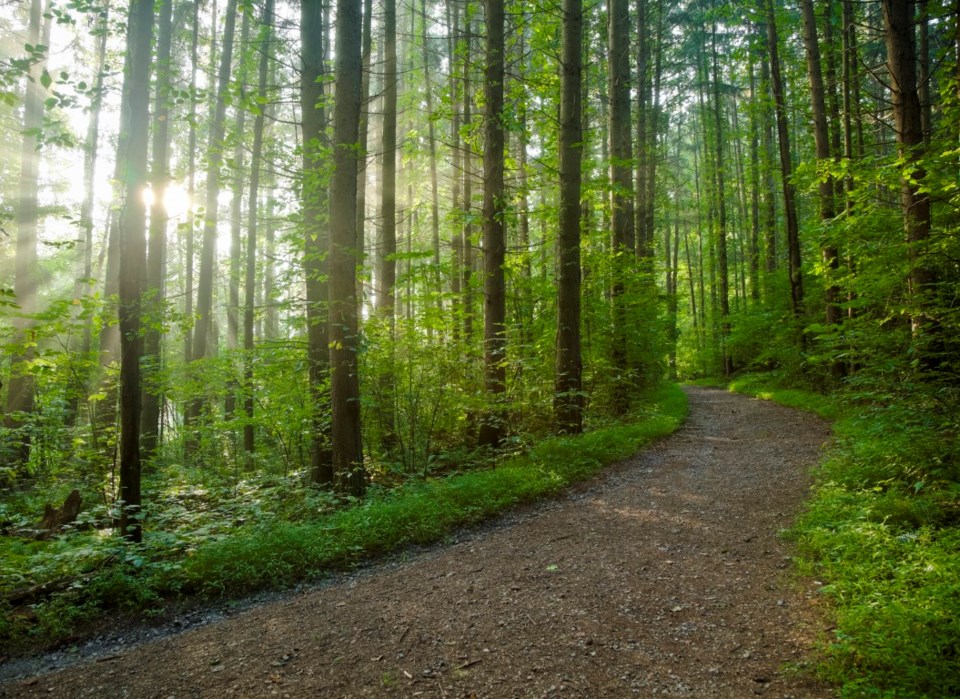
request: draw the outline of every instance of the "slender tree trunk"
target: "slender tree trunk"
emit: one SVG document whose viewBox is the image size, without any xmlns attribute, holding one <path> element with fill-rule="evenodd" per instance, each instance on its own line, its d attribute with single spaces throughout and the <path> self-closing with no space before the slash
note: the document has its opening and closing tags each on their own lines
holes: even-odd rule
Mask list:
<svg viewBox="0 0 960 699">
<path fill-rule="evenodd" d="M 919 336 L 925 329 L 935 327 L 925 312 L 937 282 L 937 275 L 924 247 L 931 232 L 932 222 L 930 197 L 924 188 L 926 172 L 922 164 L 924 141 L 922 109 L 917 86 L 917 60 L 910 0 L 883 0 L 884 31 L 887 50 L 887 63 L 890 76 L 896 138 L 901 158 L 908 164 L 910 174 L 901 181 L 901 205 L 911 264 L 908 283 L 914 306 L 911 323 L 915 336 Z"/>
<path fill-rule="evenodd" d="M 380 209 L 381 239 L 379 262 L 377 273 L 377 291 L 376 306 L 378 314 L 384 318 L 392 328 L 394 322 L 396 299 L 395 295 L 397 239 L 396 228 L 396 183 L 398 84 L 396 33 L 396 0 L 384 0 L 384 70 L 381 195 Z"/>
<path fill-rule="evenodd" d="M 143 349 L 141 333 L 141 315 L 146 248 L 146 209 L 142 195 L 148 181 L 147 165 L 149 94 L 152 40 L 154 16 L 153 0 L 130 0 L 120 131 L 116 160 L 123 166 L 124 197 L 120 220 L 119 316 L 121 351 L 120 384 L 120 463 L 119 496 L 121 502 L 119 526 L 122 537 L 138 543 L 142 537 L 140 517 L 141 497 L 141 454 L 140 435 L 141 413 L 141 381 L 140 366 Z"/>
<path fill-rule="evenodd" d="M 812 0 L 800 0 L 808 73 L 811 91 L 816 155 L 819 167 L 830 167 L 831 153 L 825 95 L 820 52 L 813 4 Z M 827 282 L 825 293 L 825 320 L 828 325 L 838 324 L 841 317 L 838 302 L 839 289 L 831 279 L 838 268 L 838 252 L 835 246 L 826 242 L 821 245 L 822 261 L 826 270 Z M 820 176 L 819 181 L 820 218 L 825 224 L 835 217 L 835 191 L 833 176 Z M 841 365 L 835 364 L 835 374 Z"/>
<path fill-rule="evenodd" d="M 462 38 L 460 34 L 460 14 L 459 3 L 446 3 L 447 24 L 451 27 L 448 43 L 449 63 L 449 90 L 451 106 L 451 186 L 452 210 L 457 218 L 462 214 L 461 190 L 463 175 L 463 159 L 461 150 L 460 127 L 461 110 L 460 97 L 460 82 L 457 77 L 459 48 Z M 451 258 L 452 334 L 454 341 L 460 340 L 461 316 L 463 312 L 461 282 L 463 259 L 463 242 L 461 228 L 455 228 L 451 238 Z"/>
<path fill-rule="evenodd" d="M 141 418 L 142 454 L 145 460 L 151 458 L 157 448 L 160 432 L 161 408 L 163 397 L 161 371 L 161 331 L 165 305 L 164 270 L 166 254 L 166 232 L 169 216 L 164 201 L 169 179 L 169 151 L 170 85 L 172 29 L 172 0 L 161 0 L 158 19 L 157 65 L 153 142 L 151 186 L 153 198 L 151 207 L 146 275 L 146 329 L 144 333 L 144 357 L 142 368 L 144 381 Z"/>
<path fill-rule="evenodd" d="M 505 208 L 504 171 L 504 155 L 505 143 L 503 117 L 505 60 L 504 53 L 504 31 L 505 21 L 503 0 L 485 0 L 486 44 L 484 91 L 485 106 L 484 125 L 484 177 L 483 200 L 484 278 L 484 380 L 487 397 L 490 402 L 487 413 L 482 419 L 478 440 L 481 445 L 498 446 L 504 436 L 506 415 L 503 403 L 506 391 L 506 305 L 504 268 L 505 258 L 504 212 Z"/>
<path fill-rule="evenodd" d="M 581 275 L 580 252 L 582 143 L 583 139 L 581 94 L 583 13 L 582 0 L 564 0 L 561 66 L 561 94 L 559 147 L 560 169 L 560 211 L 558 251 L 556 363 L 554 409 L 558 432 L 576 434 L 582 432 L 582 370 L 580 324 L 580 295 Z"/>
<path fill-rule="evenodd" d="M 222 49 L 218 73 L 216 102 L 209 134 L 205 213 L 196 306 L 198 316 L 193 341 L 193 360 L 197 361 L 209 355 L 213 322 L 213 298 L 218 218 L 218 203 L 220 188 L 220 169 L 223 161 L 224 127 L 226 112 L 226 97 L 229 87 L 230 70 L 232 61 L 237 0 L 229 0 L 225 12 L 225 22 L 222 38 Z M 195 421 L 200 417 L 204 399 L 197 397 L 188 405 L 188 421 Z"/>
<path fill-rule="evenodd" d="M 274 10 L 274 0 L 265 0 L 260 30 L 261 36 L 258 72 L 257 102 L 261 105 L 256 114 L 254 125 L 249 188 L 244 290 L 244 326 L 243 341 L 244 353 L 243 406 L 245 421 L 243 429 L 243 440 L 244 450 L 249 456 L 255 452 L 254 405 L 254 348 L 256 269 L 260 180 L 265 124 L 265 102 L 267 98 L 267 86 L 271 48 L 273 35 L 272 28 L 275 21 Z"/>
<path fill-rule="evenodd" d="M 794 316 L 799 317 L 803 312 L 803 288 L 801 272 L 801 259 L 799 241 L 799 230 L 795 200 L 795 189 L 792 179 L 792 165 L 787 120 L 785 94 L 780 69 L 778 39 L 773 0 L 767 0 L 767 32 L 768 48 L 770 59 L 771 85 L 774 97 L 779 146 L 781 171 L 787 229 L 788 268 L 791 294 L 791 306 Z"/>
<path fill-rule="evenodd" d="M 719 303 L 721 318 L 721 343 L 724 375 L 730 376 L 733 372 L 733 363 L 726 346 L 730 333 L 729 284 L 727 234 L 726 188 L 725 183 L 725 148 L 724 119 L 720 91 L 720 82 L 719 59 L 717 43 L 717 27 L 714 23 L 712 30 L 712 54 L 714 117 L 715 135 L 716 141 L 715 162 L 717 190 L 716 196 L 717 206 L 717 260 L 719 279 Z"/>
<path fill-rule="evenodd" d="M 473 192 L 472 188 L 473 182 L 474 152 L 471 144 L 467 142 L 463 151 L 463 200 L 464 220 L 462 228 L 461 253 L 462 251 L 461 289 L 463 297 L 463 337 L 469 348 L 473 339 L 474 309 L 474 294 L 472 278 L 474 262 L 473 257 Z M 468 22 L 466 29 L 465 57 L 463 64 L 464 77 L 463 108 L 463 121 L 465 125 L 470 125 L 472 121 L 471 61 L 474 26 L 472 22 Z"/>
<path fill-rule="evenodd" d="M 929 147 L 932 135 L 932 114 L 930 57 L 929 17 L 928 0 L 917 0 L 917 20 L 919 39 L 917 63 L 918 77 L 917 87 L 921 110 L 921 125 L 925 147 Z"/>
<path fill-rule="evenodd" d="M 232 181 L 230 217 L 230 255 L 228 279 L 228 301 L 226 311 L 227 325 L 226 344 L 229 355 L 233 355 L 239 347 L 240 333 L 240 282 L 242 263 L 243 227 L 242 214 L 246 145 L 246 105 L 240 103 L 236 107 L 233 160 L 231 170 Z M 246 55 L 248 51 L 251 20 L 251 11 L 244 9 L 242 13 L 242 25 L 238 53 L 237 86 L 243 96 L 247 89 Z M 227 380 L 224 408 L 225 419 L 232 420 L 236 407 L 237 392 L 240 388 L 238 383 L 231 375 Z"/>
<path fill-rule="evenodd" d="M 634 216 L 636 254 L 638 259 L 650 261 L 652 253 L 652 230 L 648 231 L 646 226 L 648 159 L 648 150 L 650 122 L 649 116 L 650 86 L 648 65 L 649 59 L 649 45 L 647 13 L 648 0 L 636 0 L 637 48 L 636 82 L 637 86 L 636 159 Z"/>
<path fill-rule="evenodd" d="M 335 478 L 326 410 L 328 396 L 326 387 L 330 366 L 330 335 L 328 305 L 330 292 L 327 281 L 329 270 L 327 256 L 330 246 L 326 216 L 329 203 L 327 196 L 328 184 L 324 176 L 324 152 L 327 148 L 325 102 L 325 26 L 324 8 L 321 2 L 306 1 L 301 3 L 301 102 L 303 137 L 303 160 L 304 176 L 302 195 L 305 232 L 304 269 L 306 279 L 308 352 L 308 377 L 312 406 L 311 449 L 311 478 L 316 484 L 333 485 Z"/>
<path fill-rule="evenodd" d="M 46 57 L 30 65 L 26 84 L 21 149 L 21 165 L 16 219 L 17 227 L 14 279 L 14 292 L 21 316 L 15 320 L 15 346 L 20 346 L 9 361 L 13 369 L 8 385 L 6 428 L 19 431 L 25 423 L 20 417 L 32 413 L 35 407 L 35 388 L 31 373 L 25 370 L 36 354 L 31 339 L 33 321 L 30 316 L 37 311 L 37 288 L 39 277 L 37 270 L 37 242 L 39 166 L 40 162 L 38 134 L 43 122 L 44 101 L 41 77 L 45 69 Z M 41 24 L 43 11 L 40 0 L 31 0 L 28 35 L 31 46 L 41 45 Z M 29 434 L 21 433 L 13 447 L 13 463 L 24 466 L 29 459 L 31 442 Z M 42 45 L 50 46 L 48 40 Z"/>
<path fill-rule="evenodd" d="M 628 7 L 627 0 L 608 0 L 609 105 L 610 171 L 612 188 L 612 244 L 615 261 L 615 276 L 613 286 L 613 320 L 612 363 L 615 374 L 614 383 L 613 410 L 619 415 L 625 414 L 629 406 L 630 369 L 627 356 L 625 282 L 628 266 L 628 252 L 631 258 L 635 246 L 633 197 L 631 175 L 631 166 L 633 158 L 630 129 L 630 89 Z"/>
<path fill-rule="evenodd" d="M 437 301 L 437 310 L 442 312 L 441 280 L 440 267 L 441 263 L 440 236 L 439 193 L 433 96 L 430 68 L 431 63 L 427 32 L 428 21 L 426 0 L 422 0 L 421 7 L 422 21 L 423 64 L 425 88 L 425 95 L 428 123 L 428 139 L 430 163 L 431 209 L 432 280 Z M 433 322 L 427 325 L 428 333 L 432 334 Z"/>
<path fill-rule="evenodd" d="M 82 303 L 82 299 L 89 297 L 93 289 L 93 253 L 95 189 L 100 139 L 100 121 L 104 83 L 110 5 L 108 1 L 99 22 L 96 66 L 84 149 L 84 194 L 80 215 L 80 225 L 83 237 L 79 247 L 77 277 L 75 288 L 75 298 Z M 80 400 L 86 397 L 91 372 L 85 368 L 80 375 L 82 385 L 78 386 L 76 394 L 71 397 L 70 422 L 74 421 L 78 412 Z M 92 328 L 90 323 L 85 323 L 83 331 L 79 355 L 86 361 L 92 347 Z"/>
<path fill-rule="evenodd" d="M 357 239 L 356 244 L 358 261 L 362 262 L 365 257 L 366 201 L 366 181 L 367 177 L 369 113 L 371 101 L 370 90 L 372 51 L 372 0 L 364 0 L 363 5 L 361 44 L 361 107 L 358 134 L 358 144 L 360 148 L 360 155 L 358 159 L 358 184 L 356 222 Z M 357 298 L 359 305 L 363 303 L 362 279 L 358 278 Z"/>
<path fill-rule="evenodd" d="M 749 261 L 751 288 L 751 299 L 755 305 L 759 303 L 760 297 L 760 197 L 759 116 L 755 107 L 750 113 L 749 121 L 750 135 L 749 153 L 750 173 L 750 220 L 751 224 L 749 254 Z M 749 70 L 750 92 L 756 106 L 757 100 L 757 89 L 754 60 L 754 54 L 751 50 Z"/>
<path fill-rule="evenodd" d="M 361 440 L 358 347 L 359 324 L 356 291 L 356 224 L 358 151 L 357 146 L 361 96 L 361 0 L 337 0 L 337 11 L 335 77 L 336 100 L 334 109 L 333 140 L 334 169 L 330 194 L 330 339 L 332 414 L 332 443 L 334 468 L 343 488 L 354 496 L 362 496 L 367 488 Z"/>
<path fill-rule="evenodd" d="M 184 230 L 184 313 L 187 323 L 187 327 L 184 332 L 184 362 L 189 363 L 193 358 L 193 329 L 194 299 L 195 217 L 196 184 L 197 114 L 195 95 L 197 87 L 197 75 L 199 64 L 198 48 L 199 40 L 199 12 L 200 2 L 193 4 L 193 14 L 191 32 L 191 72 L 190 89 L 191 93 L 188 136 L 188 198 L 190 203 Z"/>
</svg>

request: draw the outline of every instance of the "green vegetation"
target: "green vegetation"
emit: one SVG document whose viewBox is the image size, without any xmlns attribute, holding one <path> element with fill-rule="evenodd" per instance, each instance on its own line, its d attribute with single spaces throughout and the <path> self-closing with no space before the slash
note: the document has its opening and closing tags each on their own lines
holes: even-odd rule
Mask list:
<svg viewBox="0 0 960 699">
<path fill-rule="evenodd" d="M 674 431 L 686 414 L 686 396 L 672 383 L 647 397 L 625 422 L 599 427 L 580 436 L 546 438 L 520 453 L 489 463 L 490 467 L 424 480 L 411 480 L 397 488 L 378 487 L 363 502 L 338 504 L 328 492 L 312 491 L 283 499 L 284 491 L 294 491 L 294 478 L 240 483 L 231 492 L 204 492 L 199 483 L 183 483 L 178 492 L 170 491 L 162 509 L 150 513 L 142 546 L 124 545 L 100 530 L 80 531 L 43 542 L 0 538 L 0 595 L 39 584 L 71 580 L 64 590 L 39 601 L 28 616 L 5 614 L 0 622 L 0 638 L 4 646 L 55 641 L 71 634 L 81 625 L 110 611 L 160 612 L 166 602 L 181 596 L 236 596 L 259 589 L 279 587 L 352 566 L 374 555 L 395 551 L 407 545 L 437 542 L 456 527 L 476 523 L 516 505 L 553 495 L 569 485 L 596 474 L 602 467 L 629 456 L 653 439 Z"/>
<path fill-rule="evenodd" d="M 830 601 L 836 628 L 824 642 L 821 674 L 840 686 L 843 697 L 943 697 L 960 695 L 960 445 L 955 438 L 958 418 L 937 408 L 936 402 L 922 406 L 917 399 L 886 404 L 868 403 L 848 393 L 830 397 L 799 389 L 783 388 L 775 374 L 741 376 L 729 388 L 835 419 L 835 440 L 817 474 L 817 487 L 807 510 L 790 533 L 800 543 L 802 572 L 824 582 L 821 591 Z"/>
</svg>

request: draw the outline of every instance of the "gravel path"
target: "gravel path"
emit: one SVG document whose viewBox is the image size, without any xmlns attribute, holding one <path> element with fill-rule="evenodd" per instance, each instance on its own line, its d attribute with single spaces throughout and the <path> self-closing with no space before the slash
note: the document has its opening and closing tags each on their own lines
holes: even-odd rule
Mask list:
<svg viewBox="0 0 960 699">
<path fill-rule="evenodd" d="M 831 697 L 831 690 L 801 672 L 820 624 L 813 585 L 797 581 L 790 569 L 791 546 L 777 536 L 790 523 L 807 493 L 809 472 L 830 432 L 827 424 L 804 413 L 718 390 L 690 388 L 690 418 L 677 433 L 556 501 L 506 517 L 448 543 L 279 600 L 207 626 L 124 650 L 112 650 L 59 671 L 0 686 L 0 696 L 113 697 L 430 697 L 440 699 L 474 697 Z"/>
</svg>

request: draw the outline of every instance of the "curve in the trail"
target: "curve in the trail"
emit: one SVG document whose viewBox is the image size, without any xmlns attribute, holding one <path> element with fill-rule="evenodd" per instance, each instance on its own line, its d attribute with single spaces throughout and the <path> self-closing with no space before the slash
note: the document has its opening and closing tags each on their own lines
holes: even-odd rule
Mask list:
<svg viewBox="0 0 960 699">
<path fill-rule="evenodd" d="M 716 390 L 691 388 L 689 420 L 678 432 L 560 499 L 464 535 L 458 541 L 259 608 L 225 621 L 0 688 L 0 695 L 75 697 L 362 697 L 651 697 L 828 697 L 831 691 L 802 672 L 817 625 L 815 595 L 790 573 L 791 548 L 777 533 L 789 525 L 807 493 L 809 474 L 830 431 L 818 418 L 768 403 Z"/>
</svg>

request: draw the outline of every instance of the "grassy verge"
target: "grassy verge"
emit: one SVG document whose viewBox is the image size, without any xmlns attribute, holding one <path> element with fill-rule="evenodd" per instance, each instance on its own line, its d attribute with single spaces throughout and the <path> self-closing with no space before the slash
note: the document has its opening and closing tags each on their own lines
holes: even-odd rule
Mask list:
<svg viewBox="0 0 960 699">
<path fill-rule="evenodd" d="M 676 385 L 668 385 L 649 398 L 629 423 L 604 427 L 576 437 L 553 437 L 537 443 L 524 454 L 508 458 L 494 468 L 423 481 L 413 481 L 392 490 L 376 493 L 358 504 L 299 522 L 278 519 L 239 526 L 226 534 L 186 542 L 172 533 L 155 532 L 145 548 L 94 546 L 87 534 L 75 557 L 94 571 L 80 583 L 37 604 L 26 614 L 8 608 L 0 619 L 0 642 L 7 647 L 39 640 L 49 643 L 67 637 L 80 625 L 117 609 L 146 615 L 162 609 L 165 602 L 185 593 L 202 597 L 237 596 L 261 589 L 281 587 L 330 572 L 349 568 L 368 557 L 397 550 L 408 544 L 437 542 L 456 527 L 476 523 L 516 505 L 551 496 L 573 483 L 588 478 L 606 466 L 633 454 L 649 441 L 674 431 L 686 414 L 686 397 Z M 49 546 L 69 547 L 68 541 L 15 544 L 0 552 L 0 567 L 40 565 L 36 558 L 50 553 Z"/>
<path fill-rule="evenodd" d="M 781 388 L 762 375 L 740 378 L 729 388 L 834 418 L 835 443 L 818 471 L 815 493 L 792 532 L 800 547 L 800 570 L 826 583 L 821 590 L 830 601 L 836 624 L 831 637 L 824 641 L 820 674 L 840 687 L 841 697 L 960 697 L 960 447 L 957 442 L 957 416 L 920 401 L 876 403 L 845 401 L 799 390 Z"/>
</svg>

